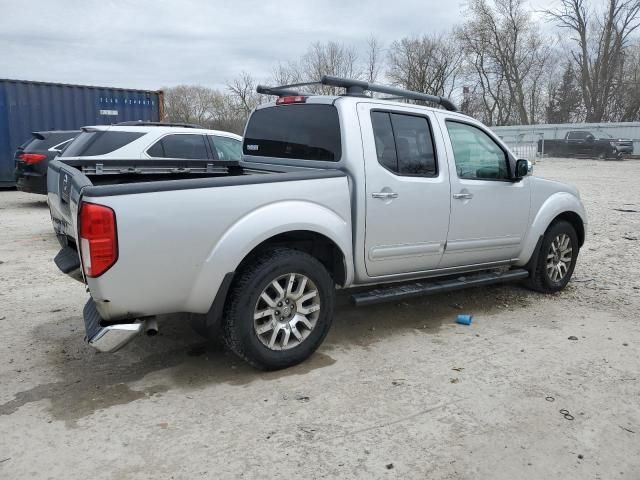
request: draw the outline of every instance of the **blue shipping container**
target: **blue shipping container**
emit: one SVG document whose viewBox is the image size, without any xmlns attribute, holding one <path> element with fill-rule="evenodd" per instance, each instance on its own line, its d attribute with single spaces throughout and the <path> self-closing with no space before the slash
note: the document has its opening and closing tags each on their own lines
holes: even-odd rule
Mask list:
<svg viewBox="0 0 640 480">
<path fill-rule="evenodd" d="M 162 92 L 115 88 L 49 83 L 32 81 L 0 79 L 0 187 L 14 186 L 14 155 L 18 146 L 30 139 L 32 131 L 61 130 L 71 130 L 90 125 L 103 125 L 126 121 L 160 121 L 163 104 Z"/>
</svg>

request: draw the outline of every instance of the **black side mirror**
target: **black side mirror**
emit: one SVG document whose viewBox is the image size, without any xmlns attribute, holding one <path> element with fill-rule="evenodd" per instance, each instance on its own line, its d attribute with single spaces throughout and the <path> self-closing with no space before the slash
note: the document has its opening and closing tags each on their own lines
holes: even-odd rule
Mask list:
<svg viewBox="0 0 640 480">
<path fill-rule="evenodd" d="M 514 178 L 515 180 L 519 180 L 530 174 L 532 171 L 532 163 L 525 159 L 518 159 L 516 162 Z"/>
<path fill-rule="evenodd" d="M 594 142 L 595 138 L 593 135 L 588 135 L 586 138 L 587 142 L 590 143 Z"/>
</svg>

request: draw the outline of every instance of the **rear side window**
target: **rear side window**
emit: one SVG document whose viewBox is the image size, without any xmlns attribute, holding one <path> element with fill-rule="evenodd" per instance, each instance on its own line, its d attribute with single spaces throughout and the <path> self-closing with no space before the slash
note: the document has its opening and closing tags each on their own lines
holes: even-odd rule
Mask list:
<svg viewBox="0 0 640 480">
<path fill-rule="evenodd" d="M 75 157 L 105 155 L 114 152 L 146 134 L 145 133 L 113 131 L 90 131 L 83 132 L 62 152 L 61 157 Z"/>
<path fill-rule="evenodd" d="M 427 118 L 419 116 L 377 111 L 371 111 L 371 117 L 378 161 L 382 165 L 396 174 L 403 175 L 437 176 L 437 163 L 430 125 Z"/>
<path fill-rule="evenodd" d="M 69 132 L 63 133 L 58 132 L 52 133 L 43 134 L 45 138 L 43 139 L 39 138 L 35 136 L 23 147 L 26 152 L 37 150 L 46 150 L 68 140 L 73 139 L 73 137 L 77 135 L 77 132 Z"/>
<path fill-rule="evenodd" d="M 147 150 L 147 154 L 152 157 L 163 158 L 198 159 L 208 159 L 209 157 L 205 143 L 204 135 L 195 134 L 175 134 L 173 135 L 168 135 L 164 137 Z"/>
<path fill-rule="evenodd" d="M 240 141 L 233 138 L 212 135 L 208 137 L 212 140 L 218 159 L 227 161 L 232 160 L 240 160 L 242 152 L 242 145 Z"/>
<path fill-rule="evenodd" d="M 247 126 L 243 147 L 244 155 L 318 161 L 339 161 L 341 157 L 341 143 L 340 128 L 337 110 L 333 105 L 315 104 L 300 104 L 271 107 L 256 110 L 251 117 Z"/>
</svg>

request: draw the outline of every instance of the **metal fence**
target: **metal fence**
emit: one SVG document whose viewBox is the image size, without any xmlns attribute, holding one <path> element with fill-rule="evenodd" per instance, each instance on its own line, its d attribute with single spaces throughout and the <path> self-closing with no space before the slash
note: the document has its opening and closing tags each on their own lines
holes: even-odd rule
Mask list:
<svg viewBox="0 0 640 480">
<path fill-rule="evenodd" d="M 564 124 L 546 124 L 519 126 L 504 126 L 492 127 L 493 131 L 506 143 L 517 156 L 531 160 L 544 154 L 544 140 L 563 139 L 567 132 L 577 130 L 590 132 L 596 137 L 607 137 L 631 139 L 634 145 L 634 155 L 640 155 L 640 122 L 625 122 L 621 123 L 586 123 Z M 538 144 L 541 140 L 541 152 L 539 152 Z"/>
</svg>

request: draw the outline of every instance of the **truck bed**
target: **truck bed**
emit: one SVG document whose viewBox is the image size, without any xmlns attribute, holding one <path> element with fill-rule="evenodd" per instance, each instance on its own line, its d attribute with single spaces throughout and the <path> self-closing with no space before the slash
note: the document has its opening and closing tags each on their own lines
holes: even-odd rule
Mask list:
<svg viewBox="0 0 640 480">
<path fill-rule="evenodd" d="M 238 165 L 230 166 L 227 172 L 219 172 L 199 178 L 181 178 L 155 181 L 151 174 L 142 181 L 132 181 L 132 177 L 119 175 L 113 179 L 120 183 L 100 184 L 107 175 L 87 175 L 81 171 L 82 165 L 69 165 L 57 160 L 52 162 L 48 173 L 49 189 L 48 200 L 55 229 L 63 249 L 77 249 L 79 207 L 82 201 L 104 205 L 115 211 L 118 236 L 118 262 L 103 275 L 86 280 L 103 319 L 131 318 L 143 313 L 159 314 L 173 311 L 206 312 L 210 306 L 209 290 L 215 291 L 225 275 L 235 269 L 234 258 L 224 252 L 230 247 L 234 255 L 246 255 L 234 237 L 251 240 L 243 248 L 284 231 L 305 230 L 319 218 L 327 218 L 325 223 L 350 242 L 351 234 L 351 207 L 349 183 L 345 173 L 337 169 L 316 169 L 292 170 L 288 167 L 265 165 L 260 170 Z"/>
</svg>

